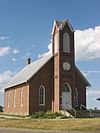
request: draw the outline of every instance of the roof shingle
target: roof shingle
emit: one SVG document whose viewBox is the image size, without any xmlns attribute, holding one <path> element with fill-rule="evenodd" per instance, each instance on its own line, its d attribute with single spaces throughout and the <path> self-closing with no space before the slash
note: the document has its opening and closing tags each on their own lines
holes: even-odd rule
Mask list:
<svg viewBox="0 0 100 133">
<path fill-rule="evenodd" d="M 16 75 L 9 81 L 11 82 L 7 82 L 9 83 L 5 86 L 4 85 L 4 89 L 5 89 L 18 85 L 22 83 L 24 83 L 28 81 L 30 79 L 44 66 L 53 56 L 51 53 L 50 55 L 48 55 L 35 61 L 30 64 L 26 66 Z"/>
</svg>

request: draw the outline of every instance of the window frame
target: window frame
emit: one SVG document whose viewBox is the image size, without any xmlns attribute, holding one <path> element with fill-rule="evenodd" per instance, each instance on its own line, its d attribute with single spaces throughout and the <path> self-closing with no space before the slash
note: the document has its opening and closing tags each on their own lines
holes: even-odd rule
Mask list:
<svg viewBox="0 0 100 133">
<path fill-rule="evenodd" d="M 65 53 L 69 53 L 67 54 L 71 53 L 70 38 L 70 37 L 68 33 L 69 32 L 65 32 L 63 35 L 63 52 Z M 66 38 L 67 36 L 67 40 L 65 40 Z"/>
<path fill-rule="evenodd" d="M 10 105 L 10 91 L 8 91 L 7 102 L 7 106 L 9 109 Z"/>
<path fill-rule="evenodd" d="M 39 105 L 41 106 L 45 106 L 45 87 L 42 85 L 39 87 Z M 41 87 L 43 89 L 43 93 L 44 95 L 42 97 L 41 94 Z M 41 103 L 41 98 L 44 98 L 42 99 L 43 103 Z"/>
<path fill-rule="evenodd" d="M 75 106 L 78 106 L 78 101 L 79 103 L 78 98 L 78 90 L 79 89 L 75 88 L 75 99 L 76 101 Z"/>
<path fill-rule="evenodd" d="M 16 89 L 14 89 L 13 101 L 14 108 L 16 105 Z"/>
<path fill-rule="evenodd" d="M 62 92 L 70 92 L 71 94 L 71 87 L 68 82 L 65 82 L 63 85 Z M 67 90 L 68 88 L 70 90 Z M 66 88 L 67 86 L 67 89 Z"/>
<path fill-rule="evenodd" d="M 21 88 L 20 93 L 20 105 L 23 106 L 23 88 Z"/>
</svg>

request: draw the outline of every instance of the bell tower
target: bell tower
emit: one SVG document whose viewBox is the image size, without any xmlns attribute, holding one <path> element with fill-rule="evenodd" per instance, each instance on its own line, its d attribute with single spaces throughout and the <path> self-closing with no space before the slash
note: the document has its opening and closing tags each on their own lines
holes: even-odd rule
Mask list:
<svg viewBox="0 0 100 133">
<path fill-rule="evenodd" d="M 70 89 L 70 102 L 68 103 L 66 102 L 67 105 L 73 107 L 74 107 L 73 102 L 74 91 L 75 85 L 74 76 L 75 78 L 74 68 L 75 64 L 74 53 L 74 31 L 69 21 L 67 20 L 59 21 L 55 20 L 54 23 L 52 33 L 52 53 L 54 56 L 54 100 L 53 109 L 54 111 L 58 111 L 62 109 L 62 105 L 64 101 L 62 98 L 62 92 L 65 84 L 69 84 L 68 85 Z"/>
</svg>

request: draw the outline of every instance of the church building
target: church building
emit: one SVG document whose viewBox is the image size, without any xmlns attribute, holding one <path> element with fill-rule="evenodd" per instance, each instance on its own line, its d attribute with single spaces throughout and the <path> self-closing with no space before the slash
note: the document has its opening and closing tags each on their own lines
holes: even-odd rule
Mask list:
<svg viewBox="0 0 100 133">
<path fill-rule="evenodd" d="M 7 114 L 24 115 L 28 115 L 34 113 L 32 112 L 45 111 L 49 111 L 58 112 L 61 110 L 69 110 L 73 109 L 76 110 L 80 110 L 80 105 L 82 105 L 86 107 L 86 89 L 91 85 L 88 81 L 84 76 L 79 70 L 75 64 L 75 60 L 74 41 L 74 31 L 70 23 L 67 18 L 67 20 L 59 21 L 55 20 L 54 23 L 52 31 L 52 54 L 49 54 L 33 62 L 31 62 L 30 58 L 28 58 L 27 63 L 27 65 L 18 73 L 17 73 L 5 87 L 4 100 L 4 112 Z"/>
</svg>

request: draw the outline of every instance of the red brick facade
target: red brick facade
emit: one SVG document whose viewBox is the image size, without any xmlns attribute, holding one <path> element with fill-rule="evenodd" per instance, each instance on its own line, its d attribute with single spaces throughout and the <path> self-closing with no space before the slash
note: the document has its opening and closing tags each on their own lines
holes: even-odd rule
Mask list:
<svg viewBox="0 0 100 133">
<path fill-rule="evenodd" d="M 67 22 L 66 23 L 61 31 L 57 29 L 57 24 L 54 28 L 54 30 L 52 36 L 52 51 L 53 57 L 33 76 L 27 83 L 23 84 L 13 87 L 6 89 L 5 90 L 5 94 L 4 111 L 5 113 L 14 114 L 26 115 L 31 114 L 34 112 L 43 111 L 49 111 L 47 110 L 56 111 L 60 111 L 62 108 L 62 92 L 63 86 L 66 82 L 67 83 L 70 85 L 71 91 L 71 105 L 74 109 L 79 109 L 80 108 L 80 104 L 84 104 L 82 105 L 86 106 L 86 87 L 87 85 L 86 80 L 85 82 L 83 78 L 76 70 L 75 65 L 74 46 L 74 32 L 72 32 Z M 63 35 L 66 31 L 69 35 L 70 37 L 70 53 L 64 53 L 63 50 Z M 45 105 L 39 105 L 39 89 L 41 85 L 45 87 Z M 60 33 L 59 34 L 59 39 L 58 53 L 55 54 L 54 52 L 55 46 L 54 41 L 54 37 L 56 32 Z M 71 69 L 68 71 L 64 71 L 63 68 L 63 62 L 67 62 L 66 61 L 70 63 L 71 65 Z M 78 92 L 78 97 L 77 108 L 76 108 L 75 101 L 75 88 L 77 88 Z M 23 88 L 23 106 L 20 105 L 21 100 L 20 97 L 20 89 Z M 14 96 L 14 90 L 16 90 L 16 105 L 14 108 L 14 102 L 13 104 Z M 7 104 L 8 102 L 8 93 L 10 90 L 10 97 L 9 108 Z"/>
<path fill-rule="evenodd" d="M 29 98 L 29 112 L 31 113 L 35 112 L 42 111 L 52 110 L 53 96 L 53 59 L 49 60 L 51 61 L 48 61 L 46 65 L 40 70 L 38 72 L 29 82 L 30 89 Z M 42 84 L 45 88 L 45 106 L 42 105 L 41 107 L 39 104 L 39 89 Z"/>
<path fill-rule="evenodd" d="M 28 115 L 29 113 L 29 85 L 25 84 L 20 85 L 9 89 L 7 89 L 5 90 L 4 101 L 4 112 L 9 114 L 22 115 Z M 23 87 L 23 105 L 21 105 L 21 99 L 20 92 Z M 16 89 L 16 98 L 15 102 L 16 102 L 14 106 L 14 92 Z M 8 104 L 8 92 L 9 94 L 10 99 L 9 102 L 9 107 Z"/>
</svg>

